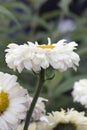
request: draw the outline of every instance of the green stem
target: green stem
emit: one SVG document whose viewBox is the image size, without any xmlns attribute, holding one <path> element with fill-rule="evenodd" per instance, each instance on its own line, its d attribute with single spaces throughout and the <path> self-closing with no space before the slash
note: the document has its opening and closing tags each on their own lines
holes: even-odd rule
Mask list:
<svg viewBox="0 0 87 130">
<path fill-rule="evenodd" d="M 28 130 L 29 125 L 30 121 L 34 108 L 37 101 L 42 88 L 44 83 L 44 71 L 43 68 L 40 72 L 39 77 L 39 82 L 34 96 L 33 100 L 29 109 L 27 113 L 26 119 L 24 127 L 24 130 Z"/>
</svg>

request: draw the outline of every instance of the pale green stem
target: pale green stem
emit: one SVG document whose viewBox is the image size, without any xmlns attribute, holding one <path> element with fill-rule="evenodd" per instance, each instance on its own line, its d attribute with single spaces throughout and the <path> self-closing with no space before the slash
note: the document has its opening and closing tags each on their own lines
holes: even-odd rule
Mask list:
<svg viewBox="0 0 87 130">
<path fill-rule="evenodd" d="M 29 125 L 33 111 L 39 96 L 44 83 L 44 70 L 42 68 L 39 75 L 39 82 L 34 96 L 33 100 L 29 109 L 27 113 L 26 120 L 25 121 L 24 130 L 28 130 Z"/>
</svg>

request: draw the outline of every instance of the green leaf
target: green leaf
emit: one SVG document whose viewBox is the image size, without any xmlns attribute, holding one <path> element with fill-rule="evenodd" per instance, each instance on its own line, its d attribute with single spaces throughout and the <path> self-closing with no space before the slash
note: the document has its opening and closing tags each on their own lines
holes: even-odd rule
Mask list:
<svg viewBox="0 0 87 130">
<path fill-rule="evenodd" d="M 21 9 L 26 13 L 29 15 L 31 11 L 29 7 L 21 2 L 10 2 L 10 4 L 3 5 L 6 7 L 10 9 L 11 7 L 12 9 L 15 8 L 16 9 L 17 8 Z"/>
<path fill-rule="evenodd" d="M 61 0 L 59 4 L 59 5 L 64 13 L 68 13 L 68 9 L 69 11 L 68 7 L 69 9 L 69 5 L 71 1 L 72 0 Z"/>
<path fill-rule="evenodd" d="M 50 11 L 43 14 L 42 17 L 44 20 L 51 19 L 59 16 L 60 14 L 60 10 L 53 10 L 55 11 Z"/>
<path fill-rule="evenodd" d="M 84 78 L 87 78 L 87 75 L 80 75 L 82 76 L 79 75 L 72 78 L 69 78 L 68 80 L 64 82 L 59 86 L 58 85 L 57 89 L 55 89 L 54 93 L 54 97 L 58 97 L 59 96 L 65 92 L 66 92 L 72 89 L 75 81 L 77 81 Z"/>
<path fill-rule="evenodd" d="M 38 9 L 48 0 L 31 0 L 29 1 L 33 4 L 36 9 Z"/>
<path fill-rule="evenodd" d="M 80 56 L 81 57 L 85 57 L 83 56 L 87 57 L 87 48 L 85 47 L 83 48 L 81 48 L 78 52 L 78 53 Z"/>
<path fill-rule="evenodd" d="M 15 17 L 9 10 L 4 7 L 0 5 L 0 13 L 1 13 L 7 16 L 14 21 L 15 21 L 15 22 L 20 28 L 20 25 L 16 18 Z"/>
</svg>

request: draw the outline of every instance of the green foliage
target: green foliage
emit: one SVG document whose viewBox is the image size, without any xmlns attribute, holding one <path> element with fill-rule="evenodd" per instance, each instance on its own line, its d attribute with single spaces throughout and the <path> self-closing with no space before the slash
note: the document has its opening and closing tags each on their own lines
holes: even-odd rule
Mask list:
<svg viewBox="0 0 87 130">
<path fill-rule="evenodd" d="M 72 1 L 70 0 L 61 0 L 59 4 L 60 9 L 52 10 L 54 11 L 43 12 L 43 14 L 39 14 L 40 10 L 43 5 L 48 0 L 31 0 L 26 2 L 28 3 L 18 0 L 3 0 L 5 1 L 1 1 L 0 6 L 0 71 L 8 72 L 14 74 L 18 75 L 19 80 L 21 84 L 22 85 L 26 88 L 28 88 L 29 92 L 33 95 L 38 78 L 32 73 L 28 71 L 24 70 L 22 74 L 18 74 L 18 72 L 14 72 L 8 68 L 5 62 L 5 55 L 4 51 L 7 47 L 8 44 L 12 42 L 16 43 L 16 42 L 21 44 L 22 43 L 29 41 L 39 41 L 39 43 L 47 43 L 47 37 L 51 37 L 52 41 L 52 42 L 56 42 L 60 39 L 62 39 L 68 37 L 72 40 L 77 42 L 78 44 L 78 48 L 77 52 L 78 52 L 81 58 L 80 65 L 77 72 L 75 72 L 72 70 L 68 70 L 67 72 L 61 73 L 57 71 L 47 71 L 47 77 L 49 77 L 49 75 L 53 75 L 55 72 L 55 77 L 51 81 L 47 80 L 45 83 L 44 88 L 41 95 L 49 99 L 48 107 L 48 111 L 52 109 L 56 109 L 62 107 L 73 107 L 73 106 L 77 108 L 77 106 L 80 108 L 81 106 L 79 105 L 75 105 L 72 100 L 71 93 L 73 86 L 74 82 L 82 78 L 87 78 L 87 26 L 87 11 L 84 12 L 81 17 L 75 14 L 70 11 L 69 6 Z M 76 29 L 72 31 L 68 31 L 64 33 L 60 33 L 60 31 L 58 28 L 60 21 L 64 20 L 65 15 L 66 16 L 72 18 L 75 24 L 76 28 Z M 53 20 L 53 19 L 57 19 L 57 21 Z M 55 23 L 57 22 L 57 26 Z"/>
<path fill-rule="evenodd" d="M 64 13 L 67 13 L 65 14 L 69 13 L 69 5 L 71 2 L 71 0 L 68 0 L 64 1 L 66 0 L 61 0 L 59 4 L 60 8 L 61 6 L 62 11 L 64 11 Z"/>
<path fill-rule="evenodd" d="M 19 24 L 16 18 L 15 17 L 9 10 L 2 6 L 0 6 L 0 14 L 5 15 L 14 21 L 19 25 Z"/>
<path fill-rule="evenodd" d="M 75 81 L 80 81 L 78 80 L 87 78 L 87 75 L 79 75 L 77 76 L 68 78 L 65 82 L 61 83 L 58 87 L 57 85 L 56 91 L 54 91 L 55 98 L 56 97 L 57 97 L 66 92 L 72 90 L 73 86 Z"/>
</svg>

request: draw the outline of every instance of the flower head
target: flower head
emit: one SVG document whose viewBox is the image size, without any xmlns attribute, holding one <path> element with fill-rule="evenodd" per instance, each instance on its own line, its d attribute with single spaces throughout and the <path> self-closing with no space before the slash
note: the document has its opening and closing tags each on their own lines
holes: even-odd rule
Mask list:
<svg viewBox="0 0 87 130">
<path fill-rule="evenodd" d="M 37 130 L 82 130 L 82 129 L 86 130 L 87 128 L 87 117 L 84 116 L 84 112 L 79 112 L 75 110 L 71 109 L 72 110 L 68 110 L 67 113 L 65 110 L 61 110 L 60 112 L 58 111 L 50 113 L 49 115 L 44 117 L 44 120 L 42 117 L 43 122 L 38 123 L 37 128 Z"/>
<path fill-rule="evenodd" d="M 74 85 L 72 94 L 74 101 L 79 102 L 87 108 L 87 79 L 82 79 L 76 82 L 75 83 Z"/>
<path fill-rule="evenodd" d="M 59 42 L 52 44 L 50 38 L 48 38 L 48 44 L 46 45 L 47 44 L 39 45 L 36 41 L 35 44 L 31 42 L 28 42 L 28 44 L 21 45 L 13 44 L 15 43 L 11 44 L 8 45 L 8 49 L 5 50 L 6 54 L 6 62 L 9 67 L 10 68 L 14 70 L 16 70 L 16 69 L 20 72 L 25 68 L 29 70 L 38 71 L 42 70 L 41 69 L 41 68 L 46 69 L 50 66 L 54 67 L 53 68 L 58 70 L 62 72 L 67 70 L 69 68 L 74 68 L 72 69 L 76 70 L 76 66 L 80 65 L 79 64 L 80 59 L 77 53 L 74 52 L 77 46 L 77 43 L 73 42 L 67 43 L 67 41 L 65 40 L 60 40 Z"/>
<path fill-rule="evenodd" d="M 17 78 L 15 75 L 11 75 L 6 73 L 0 72 L 0 130 L 12 130 L 16 129 L 17 126 L 20 122 L 22 120 L 25 118 L 27 109 L 27 102 L 28 104 L 27 97 L 28 95 L 27 90 L 23 89 L 19 84 L 19 83 L 16 82 Z"/>
</svg>

